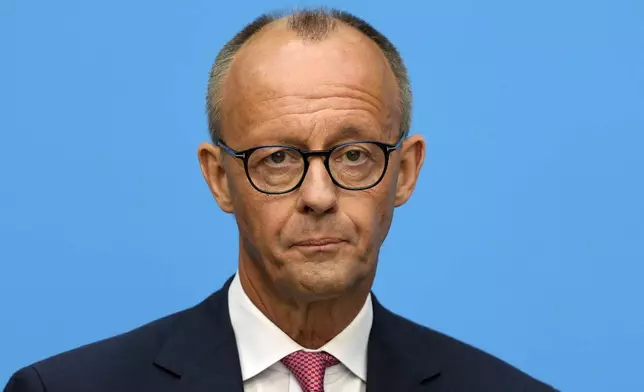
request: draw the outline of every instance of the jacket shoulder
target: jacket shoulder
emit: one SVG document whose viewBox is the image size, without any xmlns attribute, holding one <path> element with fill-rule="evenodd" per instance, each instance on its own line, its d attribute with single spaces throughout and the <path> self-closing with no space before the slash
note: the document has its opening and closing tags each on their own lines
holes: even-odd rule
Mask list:
<svg viewBox="0 0 644 392">
<path fill-rule="evenodd" d="M 164 340 L 176 322 L 194 312 L 194 307 L 156 320 L 127 332 L 64 352 L 35 363 L 20 370 L 13 375 L 6 387 L 5 392 L 67 391 L 71 392 L 93 390 L 100 386 L 98 390 L 131 390 L 124 382 L 159 373 L 152 362 Z"/>
<path fill-rule="evenodd" d="M 44 392 L 45 388 L 39 375 L 33 366 L 29 366 L 22 369 L 14 374 L 9 381 L 4 390 L 4 392 Z"/>
<path fill-rule="evenodd" d="M 441 368 L 440 381 L 448 390 L 457 391 L 486 390 L 538 392 L 557 391 L 553 387 L 536 379 L 519 369 L 502 360 L 471 345 L 432 329 L 414 322 L 399 315 L 392 313 L 391 323 L 395 325 L 396 334 L 406 342 L 410 349 L 438 359 Z"/>
</svg>

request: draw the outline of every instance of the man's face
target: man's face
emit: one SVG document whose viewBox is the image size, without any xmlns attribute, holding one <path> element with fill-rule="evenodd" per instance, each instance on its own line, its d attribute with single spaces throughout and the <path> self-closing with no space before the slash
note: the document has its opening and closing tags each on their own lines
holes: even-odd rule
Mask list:
<svg viewBox="0 0 644 392">
<path fill-rule="evenodd" d="M 295 299 L 318 299 L 336 296 L 365 284 L 371 285 L 375 272 L 378 253 L 390 227 L 394 206 L 405 203 L 413 188 L 424 153 L 422 138 L 391 153 L 386 175 L 378 185 L 368 190 L 356 191 L 342 189 L 333 184 L 321 157 L 310 158 L 310 166 L 301 186 L 293 191 L 283 195 L 267 195 L 253 188 L 245 173 L 243 162 L 210 145 L 200 147 L 200 157 L 204 174 L 221 208 L 235 214 L 240 234 L 240 270 L 262 280 L 278 292 Z M 321 42 L 305 42 L 279 23 L 260 33 L 236 55 L 223 88 L 222 125 L 224 143 L 238 151 L 265 145 L 285 145 L 307 150 L 327 149 L 344 142 L 371 140 L 392 144 L 398 140 L 400 117 L 396 81 L 383 55 L 375 44 L 353 29 L 342 27 Z M 408 154 L 414 164 L 403 164 Z"/>
</svg>

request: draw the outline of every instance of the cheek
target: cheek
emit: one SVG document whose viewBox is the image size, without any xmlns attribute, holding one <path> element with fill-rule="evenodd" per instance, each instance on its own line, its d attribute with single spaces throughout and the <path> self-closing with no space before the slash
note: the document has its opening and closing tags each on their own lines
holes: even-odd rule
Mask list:
<svg viewBox="0 0 644 392">
<path fill-rule="evenodd" d="M 259 222 L 262 226 L 258 229 L 265 234 L 263 234 L 267 241 L 271 241 L 273 242 L 279 240 L 280 235 L 290 217 L 293 215 L 293 211 L 295 210 L 294 201 L 284 196 L 272 196 L 272 197 L 262 200 L 261 205 L 258 209 Z"/>
<path fill-rule="evenodd" d="M 242 230 L 242 235 L 251 235 L 253 244 L 262 249 L 266 249 L 276 245 L 279 241 L 281 232 L 290 216 L 290 212 L 294 208 L 291 200 L 277 196 L 272 196 L 264 195 L 258 192 L 254 192 L 245 196 L 241 202 L 238 220 L 242 220 L 246 230 Z"/>
<path fill-rule="evenodd" d="M 387 234 L 391 223 L 393 204 L 388 192 L 365 191 L 360 197 L 348 199 L 342 209 L 353 223 L 357 231 L 359 238 L 360 247 L 371 248 L 378 248 L 383 241 Z"/>
</svg>

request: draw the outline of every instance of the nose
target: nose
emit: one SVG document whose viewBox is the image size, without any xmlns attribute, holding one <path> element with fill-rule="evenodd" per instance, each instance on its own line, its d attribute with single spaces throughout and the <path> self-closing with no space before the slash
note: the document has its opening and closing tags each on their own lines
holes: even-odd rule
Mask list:
<svg viewBox="0 0 644 392">
<path fill-rule="evenodd" d="M 298 203 L 298 208 L 300 212 L 318 215 L 333 212 L 337 209 L 337 188 L 331 179 L 327 171 L 322 158 L 311 158 L 309 169 L 300 188 Z"/>
</svg>

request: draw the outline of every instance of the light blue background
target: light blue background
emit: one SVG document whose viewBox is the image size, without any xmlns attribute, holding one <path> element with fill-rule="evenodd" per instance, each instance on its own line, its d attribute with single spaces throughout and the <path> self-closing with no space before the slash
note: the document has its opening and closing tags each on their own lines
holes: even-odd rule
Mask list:
<svg viewBox="0 0 644 392">
<path fill-rule="evenodd" d="M 408 65 L 415 93 L 414 129 L 428 138 L 428 156 L 413 200 L 398 211 L 382 254 L 375 290 L 385 305 L 410 318 L 478 346 L 566 391 L 644 391 L 644 24 L 643 0 L 565 1 L 470 0 L 369 2 L 337 0 L 328 3 L 357 13 L 385 32 L 398 47 Z M 219 211 L 201 176 L 195 154 L 198 143 L 207 139 L 204 96 L 209 66 L 223 43 L 260 12 L 292 5 L 275 1 L 55 1 L 1 0 L 0 15 L 0 385 L 20 367 L 53 354 L 133 328 L 148 321 L 195 304 L 217 288 L 235 271 L 237 243 L 234 219 Z"/>
</svg>

